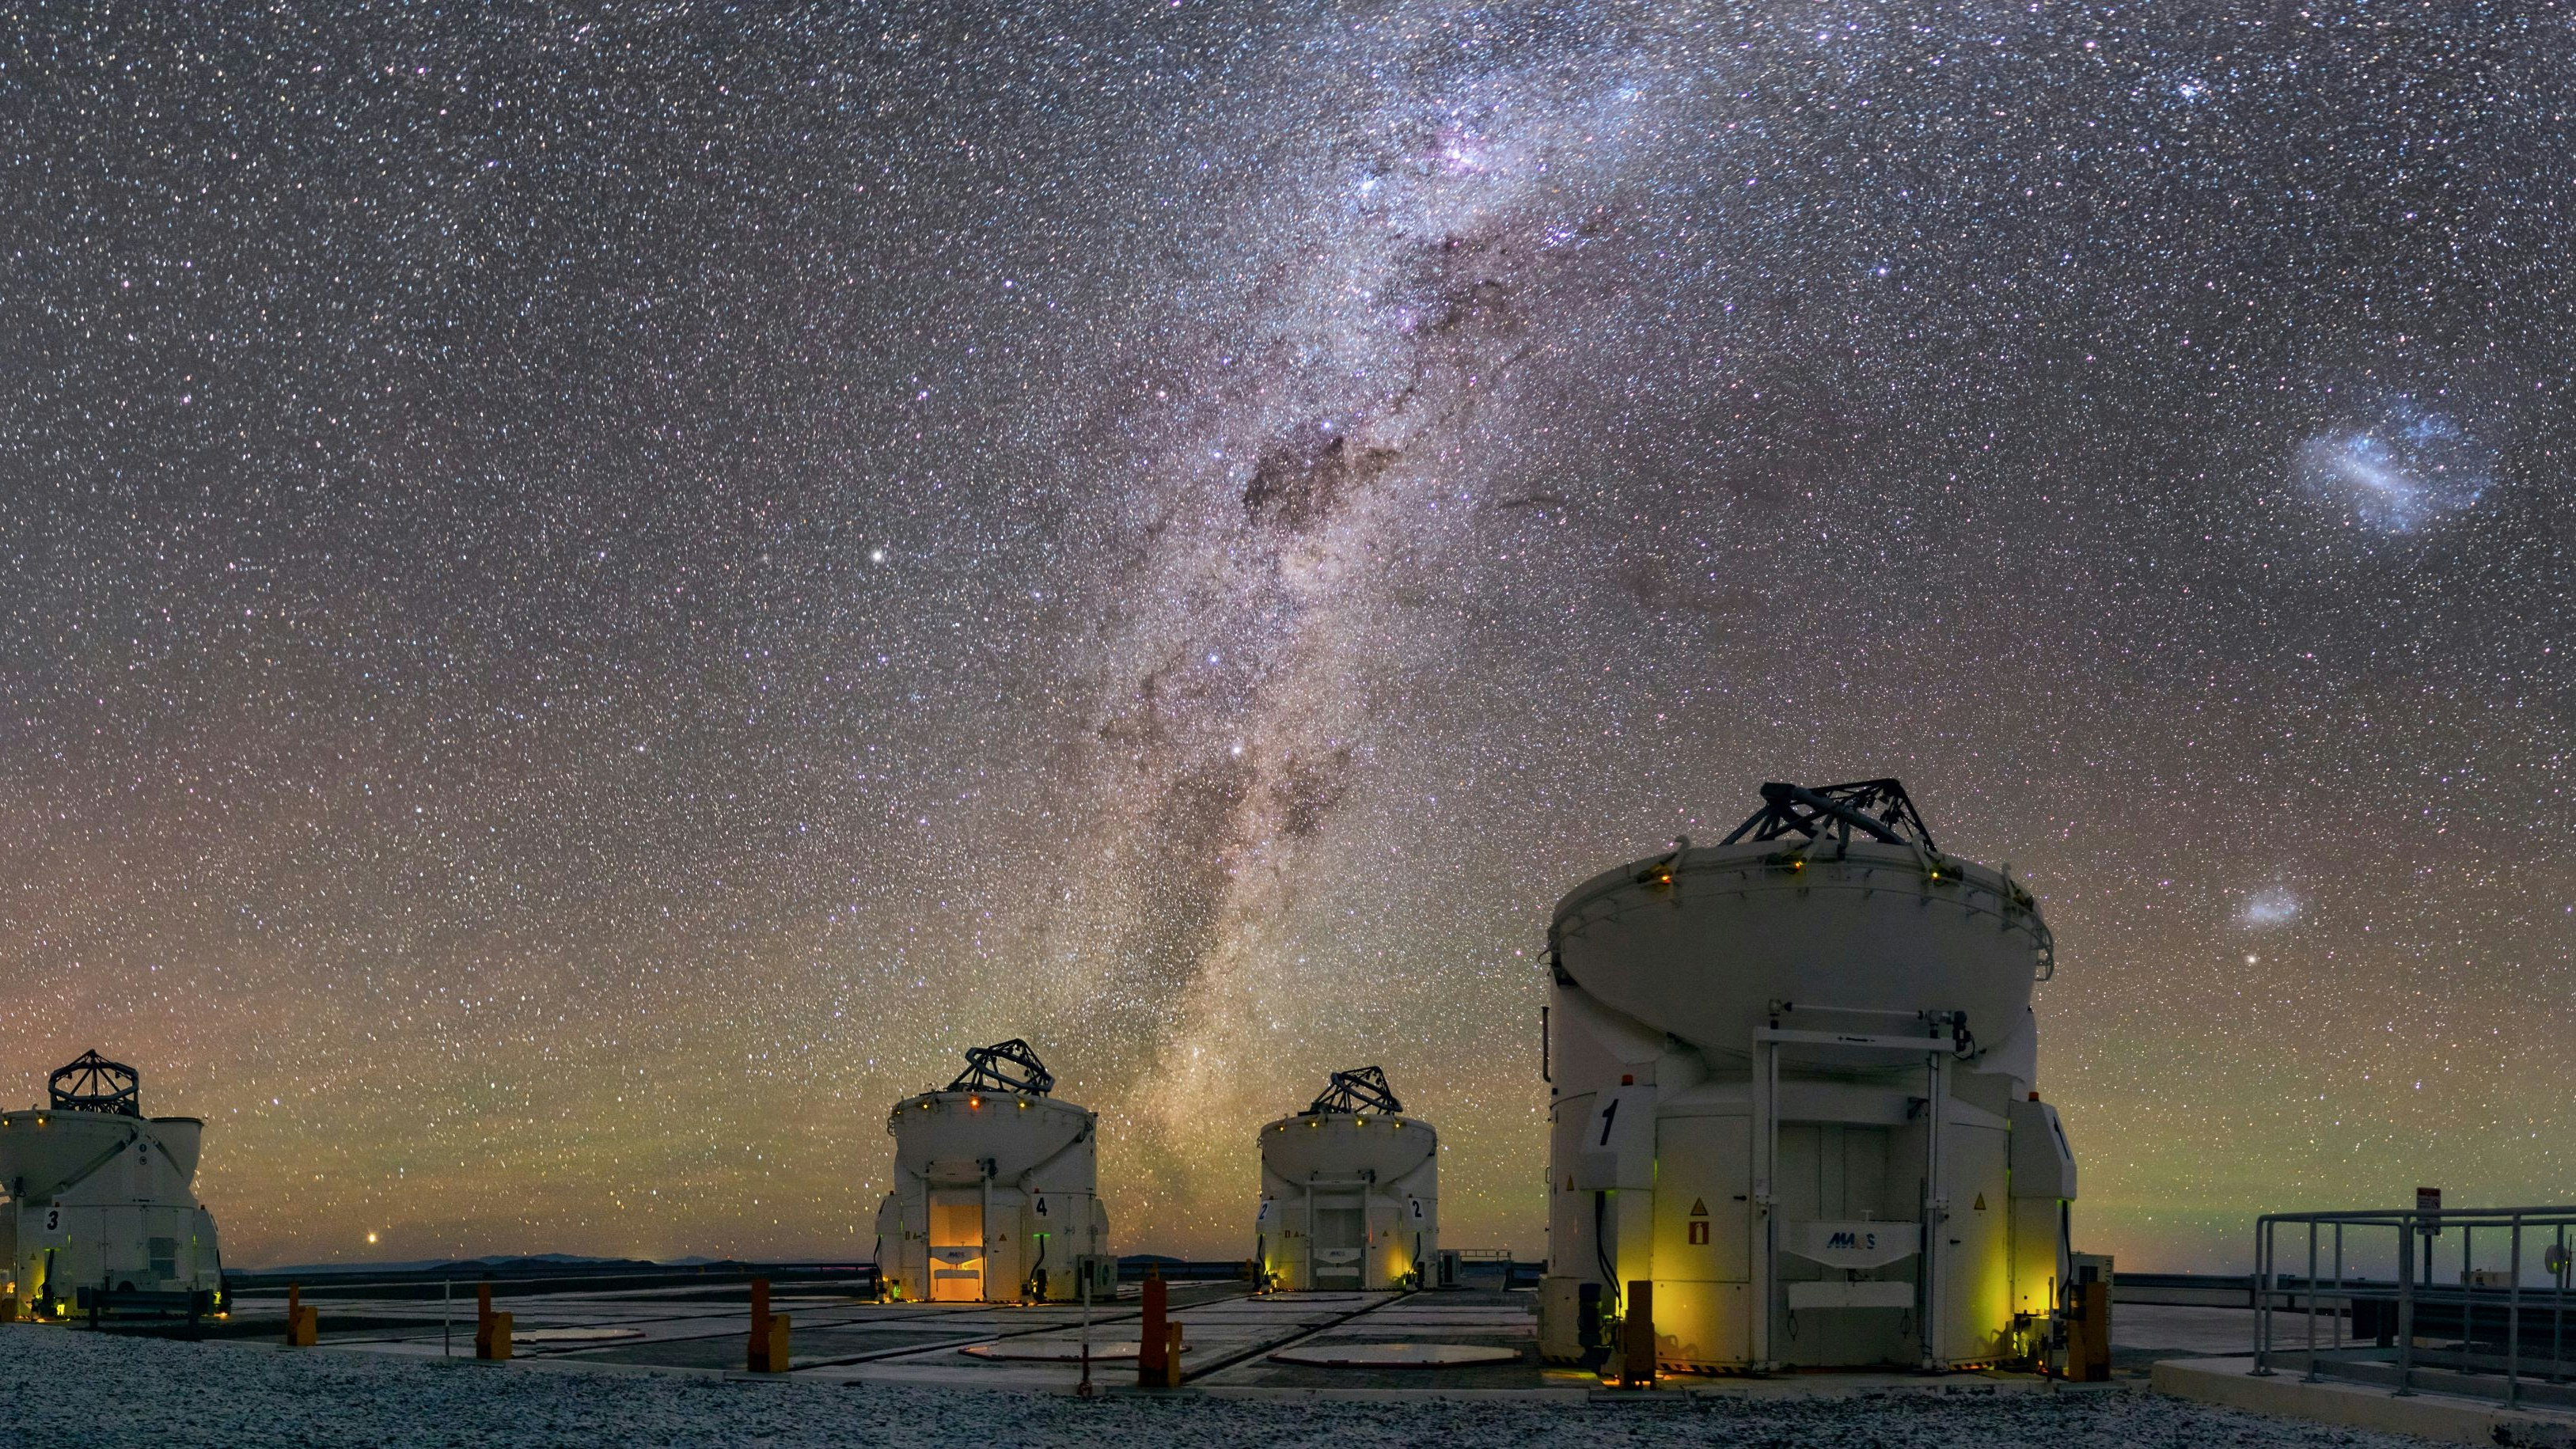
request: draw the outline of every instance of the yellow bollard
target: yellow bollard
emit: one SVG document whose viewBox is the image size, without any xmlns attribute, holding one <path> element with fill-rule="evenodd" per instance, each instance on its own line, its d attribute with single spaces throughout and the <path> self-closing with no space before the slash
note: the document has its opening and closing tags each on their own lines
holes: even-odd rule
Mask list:
<svg viewBox="0 0 2576 1449">
<path fill-rule="evenodd" d="M 476 1328 L 474 1346 L 474 1358 L 486 1361 L 506 1361 L 511 1358 L 512 1350 L 511 1340 L 514 1315 L 507 1313 L 496 1313 L 492 1308 L 492 1284 L 487 1280 L 478 1286 Z"/>
<path fill-rule="evenodd" d="M 2111 1348 L 2109 1330 L 2109 1284 L 2098 1280 L 2068 1285 L 2067 1294 L 2072 1312 L 2069 1325 L 2065 1377 L 2076 1382 L 2108 1382 L 2111 1377 Z"/>
<path fill-rule="evenodd" d="M 786 1373 L 791 1366 L 790 1343 L 790 1316 L 770 1313 L 770 1284 L 765 1278 L 752 1281 L 752 1316 L 748 1343 L 747 1368 L 752 1373 Z"/>
<path fill-rule="evenodd" d="M 300 1284 L 290 1284 L 285 1331 L 285 1344 L 290 1347 L 314 1347 L 318 1342 L 318 1309 L 301 1303 Z"/>
</svg>

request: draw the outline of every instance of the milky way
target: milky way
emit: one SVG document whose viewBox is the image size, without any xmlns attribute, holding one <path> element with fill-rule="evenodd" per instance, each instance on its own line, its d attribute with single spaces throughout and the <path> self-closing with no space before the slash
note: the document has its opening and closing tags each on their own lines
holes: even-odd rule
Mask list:
<svg viewBox="0 0 2576 1449">
<path fill-rule="evenodd" d="M 0 1090 L 20 1100 L 86 1046 L 143 1066 L 148 1107 L 208 1117 L 204 1186 L 242 1262 L 497 1250 L 865 1255 L 895 1097 L 948 1078 L 964 1045 L 1025 1035 L 1103 1122 L 1121 1249 L 1239 1254 L 1255 1189 L 1251 1128 L 1368 1062 L 1444 1134 L 1444 1219 L 1456 1241 L 1542 1252 L 1536 953 L 1554 897 L 1597 869 L 1741 818 L 1760 780 L 1903 776 L 1945 844 L 2033 882 L 2061 946 L 2041 1003 L 2044 1080 L 2085 1163 L 2077 1237 L 2138 1267 L 2227 1262 L 2262 1208 L 2388 1202 L 2436 1180 L 2463 1201 L 2545 1196 L 2567 1177 L 2576 869 L 2570 810 L 2569 218 L 2576 33 L 2557 8 L 1796 4 L 1304 7 L 659 7 L 502 18 L 401 5 L 14 11 L 0 41 L 0 649 Z"/>
<path fill-rule="evenodd" d="M 1084 1027 L 1073 1051 L 1101 1059 L 1142 1109 L 1129 1119 L 1152 1169 L 1187 1202 L 1197 1167 L 1240 1155 L 1242 1125 L 1288 1108 L 1301 1082 L 1269 1056 L 1277 1022 L 1312 1019 L 1288 923 L 1328 904 L 1313 857 L 1349 849 L 1339 809 L 1380 760 L 1389 670 L 1409 661 L 1431 667 L 1466 641 L 1407 597 L 1473 545 L 1475 515 L 1516 475 L 1510 441 L 1487 436 L 1529 409 L 1521 381 L 1556 365 L 1569 337 L 1601 311 L 1585 249 L 1606 229 L 1641 94 L 1621 56 L 1567 74 L 1452 57 L 1397 36 L 1396 61 L 1333 108 L 1308 114 L 1242 194 L 1216 193 L 1250 246 L 1203 337 L 1167 359 L 1152 402 L 1120 418 L 1154 443 L 1117 494 L 1104 533 L 1135 540 L 1132 557 L 1104 575 L 1082 677 L 1097 688 L 1091 757 L 1072 785 L 1082 831 L 1065 863 L 1066 907 L 1048 919 L 1068 972 L 1063 1005 Z M 1339 71 L 1354 57 L 1335 46 L 1320 67 Z"/>
</svg>

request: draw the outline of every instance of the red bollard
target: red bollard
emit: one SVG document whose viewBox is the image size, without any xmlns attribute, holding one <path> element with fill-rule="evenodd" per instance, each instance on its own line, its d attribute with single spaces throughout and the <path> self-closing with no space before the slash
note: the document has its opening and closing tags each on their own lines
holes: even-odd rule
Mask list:
<svg viewBox="0 0 2576 1449">
<path fill-rule="evenodd" d="M 1140 1330 L 1138 1366 L 1140 1387 L 1157 1388 L 1168 1386 L 1171 1379 L 1170 1346 L 1167 1318 L 1168 1288 L 1155 1269 L 1143 1284 L 1143 1314 Z"/>
<path fill-rule="evenodd" d="M 1628 1283 L 1621 1336 L 1622 1358 L 1620 1387 L 1652 1389 L 1656 1381 L 1657 1347 L 1653 1318 L 1653 1284 L 1651 1280 L 1635 1280 Z"/>
</svg>

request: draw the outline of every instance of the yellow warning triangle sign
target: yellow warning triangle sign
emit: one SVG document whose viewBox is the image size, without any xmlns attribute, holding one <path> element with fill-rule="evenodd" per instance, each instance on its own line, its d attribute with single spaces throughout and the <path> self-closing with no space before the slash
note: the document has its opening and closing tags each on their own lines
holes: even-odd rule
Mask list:
<svg viewBox="0 0 2576 1449">
<path fill-rule="evenodd" d="M 1982 1211 L 1986 1210 L 1986 1202 L 1981 1192 L 1977 1196 L 1973 1205 L 1973 1209 L 1977 1211 Z"/>
<path fill-rule="evenodd" d="M 1688 1216 L 1695 1217 L 1705 1217 L 1709 1215 L 1705 1206 L 1704 1199 L 1696 1198 Z"/>
</svg>

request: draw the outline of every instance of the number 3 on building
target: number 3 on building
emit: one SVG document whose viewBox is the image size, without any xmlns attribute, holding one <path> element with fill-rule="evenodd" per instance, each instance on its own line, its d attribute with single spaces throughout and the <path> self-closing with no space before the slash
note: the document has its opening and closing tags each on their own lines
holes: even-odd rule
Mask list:
<svg viewBox="0 0 2576 1449">
<path fill-rule="evenodd" d="M 61 1208 L 57 1205 L 48 1208 L 43 1230 L 49 1234 L 60 1230 Z"/>
</svg>

